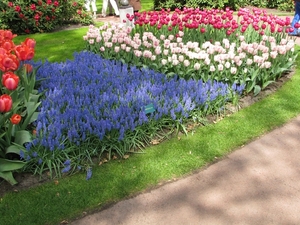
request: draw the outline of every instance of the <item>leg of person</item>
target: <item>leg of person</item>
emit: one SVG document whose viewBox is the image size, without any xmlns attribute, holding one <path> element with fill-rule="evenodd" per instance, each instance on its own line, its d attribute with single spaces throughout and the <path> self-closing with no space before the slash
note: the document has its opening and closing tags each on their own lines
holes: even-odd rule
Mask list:
<svg viewBox="0 0 300 225">
<path fill-rule="evenodd" d="M 93 13 L 93 17 L 95 20 L 96 16 L 97 10 L 96 4 L 96 0 L 91 0 L 91 4 Z"/>
<path fill-rule="evenodd" d="M 85 4 L 86 11 L 90 12 L 91 11 L 90 4 L 90 0 L 86 0 L 84 6 Z"/>
<path fill-rule="evenodd" d="M 106 15 L 107 8 L 108 6 L 108 1 L 110 0 L 103 0 L 102 7 L 102 17 L 105 17 Z"/>
<path fill-rule="evenodd" d="M 120 0 L 116 0 L 117 7 L 119 10 L 120 6 Z"/>
<path fill-rule="evenodd" d="M 117 4 L 115 0 L 109 0 L 114 10 L 116 16 L 119 16 L 119 10 Z"/>
<path fill-rule="evenodd" d="M 109 0 L 108 6 L 109 10 L 109 16 L 113 16 L 113 9 L 111 4 Z"/>
<path fill-rule="evenodd" d="M 300 19 L 300 1 L 295 1 L 295 14 L 291 24 L 291 27 L 294 28 L 294 31 L 289 33 L 291 35 L 298 35 L 299 32 L 298 31 L 299 27 L 295 26 L 297 27 L 294 26 L 298 23 L 299 23 Z"/>
</svg>

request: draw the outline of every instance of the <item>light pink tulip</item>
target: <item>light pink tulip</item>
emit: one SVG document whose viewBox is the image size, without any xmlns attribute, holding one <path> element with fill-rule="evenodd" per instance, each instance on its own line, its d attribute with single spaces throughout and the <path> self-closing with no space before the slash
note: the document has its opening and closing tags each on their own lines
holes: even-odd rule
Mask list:
<svg viewBox="0 0 300 225">
<path fill-rule="evenodd" d="M 194 65 L 194 69 L 197 70 L 201 69 L 200 68 L 200 64 L 199 63 L 195 63 Z"/>
<path fill-rule="evenodd" d="M 235 67 L 231 67 L 230 70 L 231 74 L 236 74 L 237 70 L 237 68 Z"/>
<path fill-rule="evenodd" d="M 185 67 L 188 67 L 190 65 L 190 61 L 188 60 L 184 60 L 183 63 Z"/>
</svg>

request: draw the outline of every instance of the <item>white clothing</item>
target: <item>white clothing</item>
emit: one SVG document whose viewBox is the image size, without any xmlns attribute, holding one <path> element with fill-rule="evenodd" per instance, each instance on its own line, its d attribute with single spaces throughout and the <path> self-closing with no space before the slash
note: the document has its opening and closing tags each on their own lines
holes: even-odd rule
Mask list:
<svg viewBox="0 0 300 225">
<path fill-rule="evenodd" d="M 102 16 L 104 17 L 106 16 L 107 6 L 108 8 L 108 3 L 109 1 L 112 7 L 113 7 L 114 11 L 117 16 L 119 15 L 119 10 L 117 4 L 115 0 L 103 0 L 102 9 Z"/>
<path fill-rule="evenodd" d="M 87 11 L 91 11 L 90 4 L 92 7 L 93 12 L 95 12 L 97 11 L 96 3 L 96 0 L 86 0 L 85 2 L 85 6 Z"/>
</svg>

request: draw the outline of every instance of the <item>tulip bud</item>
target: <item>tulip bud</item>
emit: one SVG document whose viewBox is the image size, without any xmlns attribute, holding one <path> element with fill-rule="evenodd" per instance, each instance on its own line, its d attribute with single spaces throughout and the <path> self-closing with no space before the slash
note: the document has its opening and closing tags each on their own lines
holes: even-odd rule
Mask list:
<svg viewBox="0 0 300 225">
<path fill-rule="evenodd" d="M 9 95 L 5 94 L 4 94 L 0 96 L 0 112 L 5 113 L 11 110 L 12 106 L 12 99 Z"/>
<path fill-rule="evenodd" d="M 27 73 L 31 73 L 33 70 L 33 66 L 30 64 L 24 64 L 24 65 L 26 72 Z"/>
<path fill-rule="evenodd" d="M 15 124 L 19 124 L 21 120 L 21 116 L 18 114 L 13 114 L 11 118 L 10 119 L 11 123 L 17 125 Z"/>
</svg>

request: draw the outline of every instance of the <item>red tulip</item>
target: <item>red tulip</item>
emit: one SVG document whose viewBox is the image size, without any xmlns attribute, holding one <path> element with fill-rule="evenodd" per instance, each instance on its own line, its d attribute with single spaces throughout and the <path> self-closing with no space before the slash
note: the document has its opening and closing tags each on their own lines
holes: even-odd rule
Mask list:
<svg viewBox="0 0 300 225">
<path fill-rule="evenodd" d="M 285 24 L 287 26 L 289 26 L 291 22 L 290 18 L 288 17 L 286 17 Z"/>
<path fill-rule="evenodd" d="M 24 42 L 21 44 L 23 44 L 31 48 L 35 48 L 36 42 L 34 39 L 26 38 Z"/>
<path fill-rule="evenodd" d="M 13 50 L 14 44 L 12 40 L 7 40 L 2 43 L 2 48 L 6 49 L 7 51 L 11 51 L 12 48 Z"/>
<path fill-rule="evenodd" d="M 4 94 L 0 96 L 0 112 L 5 113 L 11 110 L 12 106 L 12 99 L 9 95 L 5 94 Z"/>
<path fill-rule="evenodd" d="M 0 32 L 0 36 L 2 36 L 6 39 L 11 40 L 18 35 L 13 34 L 10 30 L 1 30 Z"/>
<path fill-rule="evenodd" d="M 275 31 L 275 27 L 271 27 L 271 33 L 274 33 Z"/>
<path fill-rule="evenodd" d="M 21 115 L 17 114 L 13 114 L 11 118 L 10 119 L 11 123 L 17 125 L 15 124 L 19 124 L 22 118 L 21 119 Z"/>
<path fill-rule="evenodd" d="M 18 85 L 19 81 L 19 77 L 15 74 L 14 73 L 9 71 L 9 72 L 4 73 L 2 77 L 2 83 L 8 90 L 12 90 L 11 91 L 16 89 Z"/>
<path fill-rule="evenodd" d="M 285 32 L 290 33 L 294 32 L 294 28 L 291 27 L 286 29 L 288 29 L 289 30 Z"/>
<path fill-rule="evenodd" d="M 11 70 L 14 71 L 18 69 L 19 65 L 19 61 L 17 57 L 15 55 L 11 54 L 0 54 L 0 70 L 4 72 Z"/>
<path fill-rule="evenodd" d="M 23 45 L 19 45 L 15 47 L 15 52 L 19 59 L 23 61 L 26 60 L 31 60 L 34 56 L 34 49 L 30 47 L 27 46 L 29 45 L 21 44 Z"/>
</svg>

